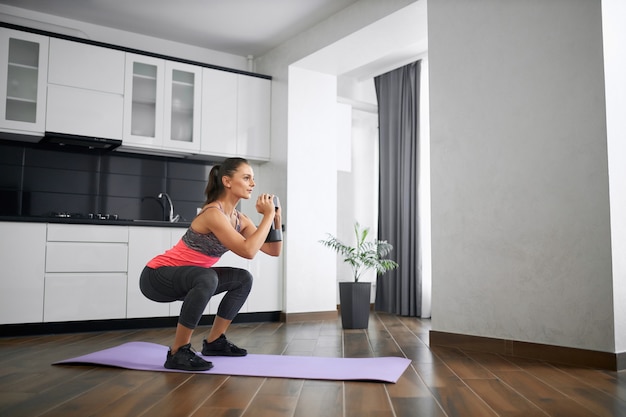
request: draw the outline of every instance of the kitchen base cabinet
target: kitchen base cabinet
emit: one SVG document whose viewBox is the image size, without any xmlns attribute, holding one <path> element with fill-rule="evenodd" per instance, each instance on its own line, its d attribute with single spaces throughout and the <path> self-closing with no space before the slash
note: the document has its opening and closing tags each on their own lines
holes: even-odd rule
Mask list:
<svg viewBox="0 0 626 417">
<path fill-rule="evenodd" d="M 127 302 L 127 318 L 179 316 L 182 302 L 178 301 L 170 303 L 157 303 L 146 298 L 139 289 L 139 277 L 146 263 L 155 256 L 164 252 L 177 243 L 187 229 L 155 228 L 131 227 L 129 234 L 129 256 Z M 248 299 L 240 311 L 242 313 L 253 312 L 277 311 L 282 309 L 282 304 L 280 278 L 280 270 L 281 258 L 271 257 L 260 252 L 254 260 L 242 258 L 231 252 L 226 252 L 214 266 L 224 266 L 235 267 L 248 270 L 252 273 L 254 280 L 252 291 Z M 224 293 L 213 295 L 204 313 L 205 315 L 216 314 Z"/>
<path fill-rule="evenodd" d="M 48 224 L 46 248 L 44 311 L 43 322 L 126 318 L 126 295 L 128 260 L 128 227 L 91 225 L 78 225 Z"/>
<path fill-rule="evenodd" d="M 36 223 L 26 223 L 0 222 L 0 256 L 3 273 L 0 282 L 0 324 L 32 323 L 41 322 L 43 318 L 44 281 L 44 272 L 46 248 L 46 224 Z"/>
<path fill-rule="evenodd" d="M 141 292 L 139 286 L 140 275 L 147 262 L 155 256 L 164 252 L 172 246 L 172 231 L 170 228 L 144 227 L 129 227 L 129 234 L 128 277 L 127 290 L 127 318 L 156 317 L 164 317 L 170 315 L 170 304 L 155 302 L 145 297 Z"/>
<path fill-rule="evenodd" d="M 118 319 L 126 317 L 126 273 L 46 273 L 45 281 L 44 322 L 109 319 Z"/>
<path fill-rule="evenodd" d="M 250 260 L 240 257 L 232 252 L 229 251 L 225 253 L 215 265 L 217 267 L 233 267 L 245 269 L 250 271 Z M 213 295 L 204 314 L 216 314 L 220 303 L 225 294 L 225 293 Z M 240 313 L 248 312 L 247 306 L 248 302 L 247 299 L 240 311 Z"/>
<path fill-rule="evenodd" d="M 240 257 L 231 252 L 227 252 L 222 257 L 214 266 L 226 266 L 237 267 L 249 270 L 250 268 L 250 261 Z M 216 314 L 219 304 L 224 296 L 224 292 L 213 296 L 210 300 L 204 312 L 205 315 Z M 175 245 L 186 231 L 186 229 L 170 229 L 171 246 Z M 177 301 L 164 305 L 169 305 L 169 316 L 179 316 L 182 305 L 182 301 Z M 247 301 L 239 312 L 248 312 Z M 164 252 L 164 250 L 155 252 L 151 257 L 146 259 L 146 263 L 155 254 Z M 160 304 L 162 303 L 157 303 L 151 302 L 155 304 Z"/>
<path fill-rule="evenodd" d="M 282 271 L 282 257 L 273 257 L 260 252 L 250 264 L 250 271 L 255 278 L 251 293 L 248 299 L 248 311 L 255 312 L 282 311 L 282 297 L 283 291 L 281 269 Z"/>
<path fill-rule="evenodd" d="M 174 246 L 181 238 L 185 233 L 187 229 L 176 229 L 172 230 L 170 229 L 171 246 Z M 180 310 L 182 306 L 182 301 L 176 301 L 169 304 L 169 316 L 180 316 Z M 207 314 L 208 306 L 206 311 L 205 309 L 205 314 Z"/>
<path fill-rule="evenodd" d="M 139 286 L 140 275 L 147 262 L 154 257 L 165 252 L 178 242 L 187 229 L 165 227 L 161 228 L 129 227 L 128 283 L 127 290 L 127 318 L 156 317 L 179 316 L 182 302 L 161 303 L 150 300 L 141 293 Z"/>
<path fill-rule="evenodd" d="M 182 302 L 160 303 L 147 299 L 139 289 L 140 274 L 147 262 L 155 256 L 164 252 L 177 243 L 187 229 L 183 227 L 158 227 L 12 222 L 0 222 L 0 259 L 3 269 L 3 278 L 0 282 L 0 324 L 52 323 L 68 321 L 122 319 L 179 316 Z M 254 278 L 252 292 L 240 312 L 252 313 L 282 310 L 281 259 L 260 253 L 252 260 L 242 258 L 228 251 L 215 265 L 243 268 L 250 271 Z M 203 314 L 216 314 L 224 293 L 213 296 Z"/>
<path fill-rule="evenodd" d="M 127 269 L 127 255 L 128 249 L 127 244 L 119 242 L 91 242 L 87 244 L 83 242 L 52 242 L 48 241 L 47 247 L 46 266 L 46 272 L 121 272 L 126 273 Z"/>
</svg>

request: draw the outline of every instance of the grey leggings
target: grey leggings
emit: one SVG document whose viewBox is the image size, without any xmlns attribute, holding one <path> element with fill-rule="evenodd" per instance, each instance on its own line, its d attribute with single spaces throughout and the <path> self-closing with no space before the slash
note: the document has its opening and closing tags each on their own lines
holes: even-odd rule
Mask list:
<svg viewBox="0 0 626 417">
<path fill-rule="evenodd" d="M 224 267 L 205 268 L 194 266 L 184 266 L 180 267 L 160 267 L 156 269 L 145 267 L 140 277 L 140 289 L 147 298 L 157 302 L 164 302 L 183 301 L 178 323 L 192 330 L 196 328 L 211 297 L 215 294 L 227 292 L 218 306 L 217 316 L 231 321 L 237 314 L 245 302 L 250 292 L 252 285 L 252 275 L 246 270 L 238 268 Z"/>
</svg>

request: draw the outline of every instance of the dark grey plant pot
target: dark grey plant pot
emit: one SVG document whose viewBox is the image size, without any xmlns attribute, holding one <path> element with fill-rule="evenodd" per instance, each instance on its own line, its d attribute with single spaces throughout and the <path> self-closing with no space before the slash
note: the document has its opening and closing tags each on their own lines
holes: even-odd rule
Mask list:
<svg viewBox="0 0 626 417">
<path fill-rule="evenodd" d="M 371 282 L 339 282 L 340 309 L 342 322 L 343 329 L 364 329 L 368 327 L 370 308 Z"/>
</svg>

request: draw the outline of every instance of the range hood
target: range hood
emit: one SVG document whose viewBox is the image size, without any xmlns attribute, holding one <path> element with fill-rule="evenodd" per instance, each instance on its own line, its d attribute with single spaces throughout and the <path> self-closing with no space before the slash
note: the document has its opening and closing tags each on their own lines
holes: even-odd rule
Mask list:
<svg viewBox="0 0 626 417">
<path fill-rule="evenodd" d="M 122 143 L 122 141 L 117 139 L 103 138 L 88 136 L 73 135 L 55 132 L 45 132 L 44 137 L 38 142 L 50 148 L 59 149 L 65 148 L 68 149 L 78 149 L 100 151 L 109 151 L 119 147 Z"/>
</svg>

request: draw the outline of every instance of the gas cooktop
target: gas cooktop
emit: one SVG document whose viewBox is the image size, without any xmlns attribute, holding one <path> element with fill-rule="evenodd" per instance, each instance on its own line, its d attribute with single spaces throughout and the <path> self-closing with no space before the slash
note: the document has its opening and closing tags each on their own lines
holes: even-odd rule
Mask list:
<svg viewBox="0 0 626 417">
<path fill-rule="evenodd" d="M 42 217 L 55 218 L 72 219 L 95 220 L 110 221 L 108 220 L 121 221 L 133 221 L 129 219 L 124 219 L 120 218 L 118 214 L 87 213 L 67 212 L 50 212 L 43 215 Z"/>
</svg>

